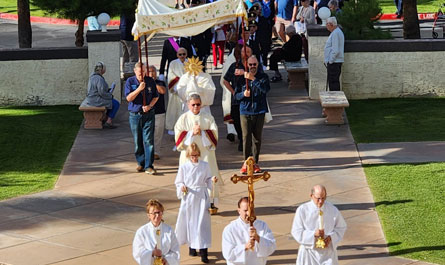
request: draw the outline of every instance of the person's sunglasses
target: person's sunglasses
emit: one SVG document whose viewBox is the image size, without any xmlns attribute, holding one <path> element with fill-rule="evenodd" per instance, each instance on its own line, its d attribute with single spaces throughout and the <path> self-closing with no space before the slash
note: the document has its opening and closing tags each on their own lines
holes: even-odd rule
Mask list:
<svg viewBox="0 0 445 265">
<path fill-rule="evenodd" d="M 250 63 L 247 65 L 252 66 L 257 66 L 257 64 L 255 63 L 250 64 Z"/>
<path fill-rule="evenodd" d="M 202 105 L 199 103 L 195 103 L 197 104 L 192 104 L 193 107 L 197 106 L 195 107 L 198 107 Z"/>
<path fill-rule="evenodd" d="M 186 56 L 186 53 L 180 53 L 177 55 L 182 56 Z"/>
</svg>

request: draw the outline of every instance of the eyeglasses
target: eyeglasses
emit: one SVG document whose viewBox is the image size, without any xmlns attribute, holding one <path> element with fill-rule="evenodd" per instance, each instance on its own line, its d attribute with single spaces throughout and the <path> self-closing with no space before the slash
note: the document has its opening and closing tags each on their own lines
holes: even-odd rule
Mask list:
<svg viewBox="0 0 445 265">
<path fill-rule="evenodd" d="M 199 157 L 201 155 L 197 154 L 192 154 L 189 156 L 194 157 Z"/>
<path fill-rule="evenodd" d="M 322 201 L 326 200 L 326 197 L 321 197 L 319 198 L 314 195 L 313 194 L 313 198 L 318 201 Z"/>
<path fill-rule="evenodd" d="M 194 103 L 196 104 L 191 104 L 192 107 L 196 107 L 194 106 L 199 107 L 202 105 L 199 103 Z"/>
<path fill-rule="evenodd" d="M 186 56 L 186 53 L 178 53 L 179 56 Z"/>
<path fill-rule="evenodd" d="M 257 63 L 254 63 L 250 64 L 250 63 L 247 65 L 252 66 L 257 66 Z"/>
<path fill-rule="evenodd" d="M 155 216 L 159 216 L 163 214 L 163 212 L 157 211 L 158 212 L 148 213 L 151 215 Z"/>
</svg>

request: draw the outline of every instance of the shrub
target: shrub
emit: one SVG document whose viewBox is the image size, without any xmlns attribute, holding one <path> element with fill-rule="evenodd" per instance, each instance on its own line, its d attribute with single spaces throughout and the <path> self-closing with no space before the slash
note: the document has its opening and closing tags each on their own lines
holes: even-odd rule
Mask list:
<svg viewBox="0 0 445 265">
<path fill-rule="evenodd" d="M 355 40 L 380 39 L 391 39 L 391 33 L 387 30 L 383 30 L 379 28 L 375 28 L 375 24 L 382 15 L 382 11 L 377 0 L 352 0 L 346 1 L 340 14 L 337 14 L 338 22 L 342 28 L 346 39 Z"/>
</svg>

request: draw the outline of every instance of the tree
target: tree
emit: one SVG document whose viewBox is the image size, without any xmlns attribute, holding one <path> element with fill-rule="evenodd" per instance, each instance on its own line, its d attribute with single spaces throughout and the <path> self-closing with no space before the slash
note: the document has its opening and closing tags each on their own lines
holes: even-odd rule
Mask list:
<svg viewBox="0 0 445 265">
<path fill-rule="evenodd" d="M 17 0 L 18 20 L 18 34 L 19 48 L 31 48 L 32 46 L 32 32 L 30 19 L 30 15 L 29 0 Z"/>
<path fill-rule="evenodd" d="M 76 38 L 75 45 L 78 47 L 82 47 L 84 43 L 84 22 L 87 17 L 93 15 L 97 15 L 100 13 L 105 12 L 112 16 L 119 15 L 122 11 L 130 8 L 134 1 L 112 0 L 38 0 L 31 0 L 34 5 L 51 14 L 55 14 L 59 17 L 70 19 L 78 22 L 78 28 L 75 34 Z"/>
<path fill-rule="evenodd" d="M 359 40 L 368 39 L 387 39 L 392 37 L 389 32 L 375 27 L 374 25 L 380 17 L 382 11 L 377 0 L 355 0 L 353 1 L 346 1 L 340 13 L 336 14 L 339 23 L 345 35 L 346 39 L 354 40 L 361 39 Z"/>
<path fill-rule="evenodd" d="M 404 39 L 420 39 L 420 30 L 417 9 L 417 1 L 415 0 L 403 0 L 403 35 Z"/>
</svg>

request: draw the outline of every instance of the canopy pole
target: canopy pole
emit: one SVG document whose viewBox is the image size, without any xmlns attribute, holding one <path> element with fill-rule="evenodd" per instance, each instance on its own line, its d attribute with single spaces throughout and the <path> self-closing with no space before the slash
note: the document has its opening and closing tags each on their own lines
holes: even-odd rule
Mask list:
<svg viewBox="0 0 445 265">
<path fill-rule="evenodd" d="M 140 69 L 142 77 L 142 82 L 144 82 L 144 73 L 142 59 L 141 42 L 140 38 L 138 38 L 138 53 L 139 57 Z M 146 106 L 145 87 L 142 93 L 143 97 L 143 106 Z"/>
<path fill-rule="evenodd" d="M 145 46 L 146 62 L 146 67 L 147 71 L 146 72 L 146 76 L 149 76 L 149 69 L 148 54 L 148 47 L 147 38 L 145 34 L 144 37 Z"/>
<path fill-rule="evenodd" d="M 245 21 L 243 16 L 242 19 L 242 32 L 243 46 L 245 57 L 247 57 L 246 41 L 245 36 Z M 243 65 L 244 63 L 245 72 L 248 71 L 247 64 L 247 59 L 249 58 L 244 58 Z M 245 78 L 246 82 L 246 90 L 249 90 L 248 80 L 249 79 Z"/>
</svg>

